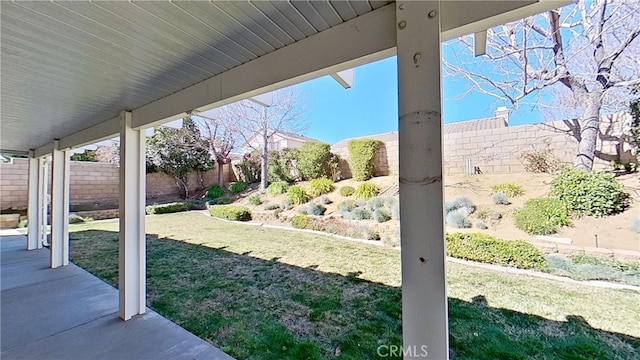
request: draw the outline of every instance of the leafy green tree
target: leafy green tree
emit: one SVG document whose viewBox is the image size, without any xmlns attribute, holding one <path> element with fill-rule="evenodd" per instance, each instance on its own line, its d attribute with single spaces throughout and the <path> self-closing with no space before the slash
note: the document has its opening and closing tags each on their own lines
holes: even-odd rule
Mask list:
<svg viewBox="0 0 640 360">
<path fill-rule="evenodd" d="M 98 159 L 95 150 L 86 150 L 82 153 L 76 153 L 72 155 L 71 155 L 70 159 L 73 161 L 97 162 L 98 162 Z"/>
<path fill-rule="evenodd" d="M 180 197 L 185 198 L 189 197 L 188 180 L 188 174 L 193 171 L 206 171 L 212 169 L 214 164 L 209 152 L 209 148 L 207 140 L 201 137 L 199 129 L 191 119 L 187 117 L 183 121 L 183 125 L 181 129 L 177 129 L 166 127 L 155 127 L 153 136 L 147 138 L 147 166 L 174 177 L 177 186 L 180 190 Z"/>
</svg>

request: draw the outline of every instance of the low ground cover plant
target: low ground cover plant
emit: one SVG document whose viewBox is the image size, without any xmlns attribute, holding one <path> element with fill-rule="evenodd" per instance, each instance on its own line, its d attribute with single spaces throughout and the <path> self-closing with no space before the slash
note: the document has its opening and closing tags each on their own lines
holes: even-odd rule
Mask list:
<svg viewBox="0 0 640 360">
<path fill-rule="evenodd" d="M 446 234 L 446 249 L 447 255 L 452 257 L 475 261 L 526 269 L 543 269 L 547 267 L 546 261 L 542 253 L 532 245 L 524 241 L 505 241 L 489 235 L 478 233 L 455 233 L 451 234 Z"/>
<path fill-rule="evenodd" d="M 552 198 L 538 198 L 527 201 L 523 207 L 515 210 L 513 214 L 515 221 L 515 226 L 529 234 L 540 235 L 546 235 L 556 233 L 561 226 L 569 226 L 571 223 L 566 205 L 558 199 Z"/>
<path fill-rule="evenodd" d="M 355 190 L 354 194 L 356 199 L 360 199 L 366 201 L 378 195 L 380 191 L 379 187 L 375 184 L 367 182 L 364 182 L 358 186 Z"/>
<path fill-rule="evenodd" d="M 597 280 L 612 281 L 636 286 L 640 286 L 640 262 L 621 261 L 611 258 L 581 255 L 577 256 L 567 256 L 556 254 L 550 254 L 546 256 L 548 264 L 549 272 L 557 275 L 566 276 L 578 280 Z"/>
<path fill-rule="evenodd" d="M 321 195 L 327 194 L 333 191 L 335 187 L 333 180 L 325 178 L 318 178 L 316 179 L 312 179 L 309 183 L 309 189 L 308 193 L 313 197 L 317 197 Z"/>
<path fill-rule="evenodd" d="M 298 214 L 293 217 L 291 221 L 292 227 L 300 229 L 304 229 L 320 231 L 343 236 L 361 239 L 372 240 L 380 240 L 380 236 L 376 231 L 369 227 L 364 225 L 356 225 L 338 219 L 330 218 L 323 218 L 313 217 L 303 214 Z"/>
<path fill-rule="evenodd" d="M 355 188 L 351 186 L 342 186 L 341 188 L 340 186 L 339 192 L 341 196 L 346 197 L 352 196 L 355 192 Z"/>
<path fill-rule="evenodd" d="M 323 216 L 326 211 L 326 207 L 320 204 L 314 203 L 313 204 L 309 204 L 302 208 L 301 210 L 303 214 L 310 215 L 321 216 L 322 214 Z"/>
<path fill-rule="evenodd" d="M 213 216 L 225 219 L 237 221 L 250 221 L 252 218 L 252 214 L 250 210 L 246 207 L 233 205 L 217 205 L 209 207 L 209 213 Z"/>
<path fill-rule="evenodd" d="M 624 185 L 618 181 L 613 174 L 600 173 L 596 172 L 588 172 L 577 169 L 568 169 L 563 171 L 552 181 L 551 188 L 551 196 L 556 198 L 566 205 L 571 212 L 577 215 L 589 215 L 597 217 L 607 216 L 621 212 L 628 206 L 628 196 L 624 191 Z"/>
<path fill-rule="evenodd" d="M 492 194 L 492 200 L 494 204 L 499 205 L 509 205 L 510 203 L 508 196 L 505 193 L 501 192 L 497 192 Z"/>
<path fill-rule="evenodd" d="M 163 214 L 179 212 L 187 211 L 191 210 L 192 205 L 187 202 L 175 202 L 171 203 L 165 204 L 160 204 L 150 205 L 145 208 L 146 214 Z"/>
<path fill-rule="evenodd" d="M 502 193 L 509 197 L 516 197 L 520 196 L 524 194 L 524 188 L 520 185 L 516 183 L 503 183 L 501 184 L 497 184 L 491 187 L 491 190 L 495 193 Z"/>
</svg>

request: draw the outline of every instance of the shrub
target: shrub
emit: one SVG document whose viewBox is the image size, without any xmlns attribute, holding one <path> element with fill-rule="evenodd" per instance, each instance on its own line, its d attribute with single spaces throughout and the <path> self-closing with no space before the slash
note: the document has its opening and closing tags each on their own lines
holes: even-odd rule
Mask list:
<svg viewBox="0 0 640 360">
<path fill-rule="evenodd" d="M 267 189 L 267 194 L 270 196 L 275 196 L 286 193 L 289 186 L 287 182 L 281 181 L 277 181 L 279 182 L 274 182 L 269 185 Z"/>
<path fill-rule="evenodd" d="M 340 163 L 338 157 L 330 152 L 330 145 L 326 143 L 314 141 L 306 142 L 299 148 L 298 153 L 297 169 L 300 173 L 302 178 L 306 180 L 316 179 L 321 177 L 334 178 L 339 175 Z"/>
<path fill-rule="evenodd" d="M 288 200 L 294 205 L 300 205 L 306 203 L 310 200 L 310 197 L 302 187 L 298 186 L 292 186 L 287 189 L 287 200 Z"/>
<path fill-rule="evenodd" d="M 539 198 L 527 201 L 523 207 L 514 211 L 513 215 L 515 220 L 515 226 L 529 234 L 542 235 L 552 234 L 558 231 L 558 227 L 570 225 L 570 221 L 568 217 L 567 207 L 560 201 L 554 198 Z"/>
<path fill-rule="evenodd" d="M 487 229 L 487 225 L 482 221 L 478 221 L 475 223 L 475 227 L 481 229 Z"/>
<path fill-rule="evenodd" d="M 293 208 L 293 205 L 291 201 L 287 199 L 286 198 L 280 206 L 281 209 L 284 210 L 289 210 Z"/>
<path fill-rule="evenodd" d="M 299 180 L 299 175 L 295 165 L 299 156 L 299 151 L 295 148 L 285 148 L 279 151 L 270 151 L 268 159 L 267 172 L 268 182 L 284 182 L 288 183 Z"/>
<path fill-rule="evenodd" d="M 481 220 L 487 220 L 491 217 L 492 213 L 493 212 L 489 209 L 485 208 L 478 208 L 474 213 L 476 218 L 480 219 Z"/>
<path fill-rule="evenodd" d="M 391 219 L 391 214 L 390 216 L 389 211 L 384 208 L 377 208 L 373 213 L 373 218 L 377 221 L 375 222 L 382 223 L 388 221 Z"/>
<path fill-rule="evenodd" d="M 233 199 L 232 199 L 228 197 L 221 197 L 219 198 L 209 202 L 210 205 L 224 205 L 233 203 Z"/>
<path fill-rule="evenodd" d="M 356 220 L 360 220 L 371 219 L 372 215 L 372 213 L 368 210 L 365 208 L 360 207 L 353 209 L 350 213 L 350 219 Z"/>
<path fill-rule="evenodd" d="M 520 196 L 524 194 L 524 190 L 522 186 L 516 183 L 503 183 L 501 184 L 497 184 L 491 187 L 491 190 L 495 193 L 503 193 L 507 196 L 511 198 Z"/>
<path fill-rule="evenodd" d="M 364 182 L 357 187 L 354 194 L 356 199 L 361 199 L 367 201 L 372 198 L 378 195 L 380 191 L 377 185 L 376 185 L 372 183 Z"/>
<path fill-rule="evenodd" d="M 327 196 L 323 196 L 319 198 L 319 202 L 322 204 L 327 205 L 332 203 L 332 201 Z"/>
<path fill-rule="evenodd" d="M 492 214 L 491 215 L 490 219 L 493 221 L 497 221 L 501 219 L 502 218 L 502 214 L 499 212 L 495 212 Z"/>
<path fill-rule="evenodd" d="M 348 197 L 354 194 L 356 189 L 351 186 L 344 186 L 339 189 L 339 191 L 340 195 L 344 197 Z"/>
<path fill-rule="evenodd" d="M 230 205 L 216 205 L 210 207 L 209 210 L 210 214 L 213 216 L 230 220 L 239 221 L 249 221 L 252 219 L 252 215 L 251 211 L 247 208 L 242 206 Z"/>
<path fill-rule="evenodd" d="M 361 235 L 360 237 L 365 239 L 368 240 L 380 240 L 380 235 L 376 231 L 371 228 L 367 226 L 361 226 L 359 230 Z"/>
<path fill-rule="evenodd" d="M 557 198 L 567 206 L 569 210 L 579 215 L 590 215 L 598 217 L 610 215 L 623 211 L 627 205 L 628 196 L 624 191 L 624 186 L 611 174 L 586 172 L 578 169 L 569 169 L 561 172 L 552 182 L 551 187 L 551 196 Z"/>
<path fill-rule="evenodd" d="M 370 211 L 374 211 L 385 206 L 384 199 L 384 198 L 375 196 L 367 201 L 367 207 Z"/>
<path fill-rule="evenodd" d="M 332 180 L 325 178 L 318 178 L 316 179 L 312 179 L 309 184 L 309 194 L 313 197 L 318 197 L 318 196 L 332 192 L 335 188 L 334 183 Z"/>
<path fill-rule="evenodd" d="M 184 202 L 175 202 L 173 203 L 164 204 L 156 205 L 151 205 L 146 207 L 145 210 L 147 214 L 162 214 L 180 212 L 187 211 L 191 209 L 191 204 Z"/>
<path fill-rule="evenodd" d="M 234 194 L 237 194 L 242 192 L 247 189 L 248 186 L 247 183 L 243 182 L 234 182 L 229 185 L 229 191 Z"/>
<path fill-rule="evenodd" d="M 467 197 L 461 196 L 457 196 L 453 201 L 449 202 L 445 202 L 445 212 L 448 213 L 457 210 L 466 217 L 467 216 L 475 211 L 476 207 L 471 200 Z"/>
<path fill-rule="evenodd" d="M 554 155 L 548 140 L 546 140 L 543 148 L 538 147 L 540 146 L 532 145 L 533 149 L 522 152 L 520 156 L 521 162 L 523 163 L 525 171 L 536 173 L 551 173 L 556 172 L 567 166 L 559 158 Z"/>
<path fill-rule="evenodd" d="M 321 216 L 322 214 L 323 216 L 326 211 L 326 207 L 320 204 L 308 204 L 304 209 L 304 214 L 309 215 Z"/>
<path fill-rule="evenodd" d="M 541 269 L 546 268 L 546 260 L 540 251 L 532 245 L 524 241 L 507 241 L 501 240 L 489 235 L 477 233 L 462 234 L 462 233 L 446 234 L 446 251 L 448 256 L 486 263 L 509 266 L 518 268 L 531 269 Z"/>
<path fill-rule="evenodd" d="M 338 205 L 338 210 L 341 212 L 347 212 L 351 211 L 361 205 L 358 205 L 357 201 L 353 200 L 347 200 L 339 204 Z"/>
<path fill-rule="evenodd" d="M 362 181 L 367 180 L 373 177 L 375 169 L 375 156 L 379 149 L 383 146 L 383 142 L 379 140 L 367 139 L 355 139 L 348 142 L 349 161 L 353 178 L 355 180 Z"/>
<path fill-rule="evenodd" d="M 253 205 L 258 205 L 262 204 L 262 201 L 259 194 L 253 194 L 248 197 L 248 202 Z"/>
<path fill-rule="evenodd" d="M 239 181 L 247 183 L 254 183 L 260 181 L 261 173 L 261 155 L 258 151 L 253 151 L 252 153 L 244 156 L 242 161 L 233 165 L 234 169 L 234 173 Z"/>
<path fill-rule="evenodd" d="M 492 194 L 492 200 L 494 204 L 499 205 L 509 205 L 510 203 L 508 197 L 505 193 L 501 192 L 497 192 Z"/>
<path fill-rule="evenodd" d="M 272 203 L 264 205 L 264 210 L 268 210 L 266 211 L 280 209 L 280 205 Z"/>
<path fill-rule="evenodd" d="M 292 227 L 299 229 L 306 229 L 310 228 L 310 220 L 307 215 L 302 214 L 298 214 L 293 217 L 291 221 L 292 225 Z"/>
<path fill-rule="evenodd" d="M 75 214 L 70 214 L 68 218 L 68 223 L 71 224 L 77 224 L 86 222 L 87 220 L 83 217 L 79 215 Z"/>
<path fill-rule="evenodd" d="M 400 228 L 398 227 L 390 234 L 388 234 L 382 238 L 382 241 L 387 245 L 392 247 L 396 247 L 401 245 L 401 241 Z"/>
<path fill-rule="evenodd" d="M 218 185 L 214 185 L 207 189 L 207 197 L 213 199 L 215 199 L 223 195 L 224 191 L 222 187 Z"/>
<path fill-rule="evenodd" d="M 458 209 L 449 212 L 446 216 L 446 223 L 453 227 L 458 228 L 471 228 L 471 223 L 465 214 Z"/>
</svg>

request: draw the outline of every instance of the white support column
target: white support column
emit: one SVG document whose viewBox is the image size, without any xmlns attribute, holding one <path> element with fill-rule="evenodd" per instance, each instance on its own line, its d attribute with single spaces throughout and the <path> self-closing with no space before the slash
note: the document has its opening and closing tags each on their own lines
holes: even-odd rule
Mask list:
<svg viewBox="0 0 640 360">
<path fill-rule="evenodd" d="M 54 148 L 52 152 L 52 162 L 51 215 L 51 268 L 55 268 L 68 265 L 69 261 L 69 234 L 68 230 L 69 216 L 69 188 L 70 166 L 70 155 L 68 151 L 59 150 L 58 142 L 54 140 Z"/>
<path fill-rule="evenodd" d="M 33 157 L 33 152 L 31 152 L 29 157 L 28 178 L 28 212 L 27 216 L 28 220 L 28 239 L 27 250 L 34 250 L 41 247 L 41 224 L 42 220 L 40 208 L 41 197 L 40 186 L 39 186 L 42 181 L 40 167 L 40 159 Z"/>
<path fill-rule="evenodd" d="M 399 171 L 401 231 L 403 342 L 406 358 L 419 358 L 448 359 L 448 317 L 445 274 L 444 223 L 443 214 L 442 143 L 440 49 L 440 1 L 398 1 L 396 5 L 397 60 L 398 65 L 399 113 Z"/>
<path fill-rule="evenodd" d="M 138 314 L 144 314 L 146 307 L 146 250 L 145 227 L 145 196 L 146 192 L 145 161 L 145 137 L 144 130 L 135 130 L 131 128 L 132 112 L 122 111 L 120 121 L 120 171 L 119 194 L 119 216 L 120 220 L 119 241 L 119 317 L 125 321 Z"/>
<path fill-rule="evenodd" d="M 38 222 L 38 248 L 42 248 L 43 244 L 49 245 L 47 237 L 48 216 L 49 194 L 49 169 L 48 171 L 49 163 L 46 156 L 44 157 L 40 157 L 38 163 L 38 175 L 40 180 L 38 186 L 38 213 L 39 217 Z"/>
</svg>

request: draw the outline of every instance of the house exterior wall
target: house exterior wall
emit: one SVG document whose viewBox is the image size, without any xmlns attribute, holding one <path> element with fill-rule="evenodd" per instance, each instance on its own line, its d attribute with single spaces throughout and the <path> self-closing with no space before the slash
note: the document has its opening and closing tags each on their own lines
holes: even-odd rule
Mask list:
<svg viewBox="0 0 640 360">
<path fill-rule="evenodd" d="M 553 156 L 562 163 L 573 164 L 579 143 L 571 134 L 571 122 L 556 121 L 540 124 L 524 125 L 485 130 L 461 132 L 444 135 L 443 140 L 444 173 L 448 175 L 465 173 L 465 158 L 470 158 L 473 166 L 478 166 L 483 173 L 503 173 L 524 172 L 524 166 L 521 158 L 522 152 L 548 149 Z M 596 147 L 597 154 L 595 164 L 596 169 L 606 168 L 611 160 L 625 162 L 633 159 L 627 144 L 620 142 L 621 125 L 630 114 L 616 114 L 603 117 L 600 126 L 600 134 Z M 398 142 L 397 138 L 386 141 L 375 157 L 375 176 L 398 174 Z M 343 159 L 342 172 L 344 178 L 351 177 L 348 161 L 348 149 L 345 145 L 340 147 L 333 147 L 332 151 Z"/>
<path fill-rule="evenodd" d="M 81 162 L 71 161 L 70 170 L 70 205 L 77 205 L 89 203 L 118 203 L 119 168 L 110 163 Z M 0 209 L 6 209 L 10 208 L 19 209 L 26 208 L 28 203 L 28 159 L 13 159 L 12 163 L 0 164 Z M 151 173 L 146 176 L 146 196 L 148 204 L 158 200 L 179 197 L 179 191 L 173 178 L 163 173 Z M 202 182 L 198 173 L 189 174 L 189 189 L 194 190 L 200 188 L 206 188 L 217 183 L 217 169 L 201 174 Z M 227 184 L 235 179 L 229 163 L 224 168 L 224 179 Z"/>
</svg>

